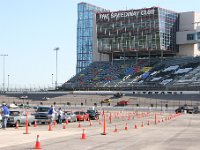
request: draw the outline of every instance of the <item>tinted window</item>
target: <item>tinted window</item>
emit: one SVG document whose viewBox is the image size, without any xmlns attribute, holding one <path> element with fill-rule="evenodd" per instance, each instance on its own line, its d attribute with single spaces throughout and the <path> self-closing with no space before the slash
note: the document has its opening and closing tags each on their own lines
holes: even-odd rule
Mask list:
<svg viewBox="0 0 200 150">
<path fill-rule="evenodd" d="M 19 116 L 20 114 L 20 112 L 18 111 L 10 111 L 10 116 Z"/>
<path fill-rule="evenodd" d="M 194 40 L 194 34 L 187 34 L 187 40 Z"/>
<path fill-rule="evenodd" d="M 95 113 L 95 110 L 87 110 L 87 113 Z"/>
<path fill-rule="evenodd" d="M 37 110 L 37 112 L 49 112 L 47 111 L 51 108 L 49 107 L 39 107 Z"/>
<path fill-rule="evenodd" d="M 80 114 L 80 115 L 84 115 L 84 112 L 73 112 L 77 115 Z"/>
<path fill-rule="evenodd" d="M 78 112 L 73 112 L 77 115 L 80 113 Z"/>
<path fill-rule="evenodd" d="M 197 32 L 197 39 L 200 39 L 200 32 Z"/>
</svg>

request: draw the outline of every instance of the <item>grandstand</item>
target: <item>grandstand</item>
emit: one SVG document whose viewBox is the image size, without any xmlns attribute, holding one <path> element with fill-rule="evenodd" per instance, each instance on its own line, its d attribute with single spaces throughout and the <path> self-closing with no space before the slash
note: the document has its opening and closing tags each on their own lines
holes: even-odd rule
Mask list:
<svg viewBox="0 0 200 150">
<path fill-rule="evenodd" d="M 84 3 L 78 3 L 77 48 L 77 74 L 68 81 L 62 85 L 62 90 L 117 90 L 115 91 L 130 90 L 146 91 L 155 90 L 164 90 L 171 91 L 186 90 L 196 91 L 200 90 L 199 82 L 200 84 L 200 49 L 199 44 L 200 36 L 199 28 L 194 23 L 200 21 L 199 19 L 200 13 L 194 12 L 178 12 L 154 6 L 149 8 L 133 9 L 127 10 L 111 11 L 107 9 L 100 9 L 90 4 Z M 92 29 L 87 18 L 90 18 L 92 23 Z M 87 15 L 91 13 L 97 17 L 91 17 Z M 90 7 L 94 8 L 97 10 L 91 12 Z"/>
<path fill-rule="evenodd" d="M 195 90 L 199 89 L 200 77 L 200 57 L 167 57 L 162 59 L 156 58 L 150 61 L 146 58 L 141 58 L 137 60 L 136 59 L 128 60 L 116 60 L 112 62 L 95 62 L 91 64 L 85 69 L 65 83 L 63 85 L 63 89 L 68 90 L 185 90 Z"/>
</svg>

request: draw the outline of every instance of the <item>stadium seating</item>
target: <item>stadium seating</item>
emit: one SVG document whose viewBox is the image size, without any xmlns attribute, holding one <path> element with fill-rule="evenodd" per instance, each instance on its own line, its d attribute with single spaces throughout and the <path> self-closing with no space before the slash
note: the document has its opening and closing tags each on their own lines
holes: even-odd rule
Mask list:
<svg viewBox="0 0 200 150">
<path fill-rule="evenodd" d="M 153 88 L 151 89 L 179 88 L 187 85 L 191 87 L 200 84 L 200 57 L 168 57 L 163 59 L 155 58 L 151 60 L 150 65 L 148 58 L 143 58 L 136 60 L 137 59 L 125 60 L 114 60 L 113 63 L 109 62 L 94 62 L 85 69 L 62 85 L 63 89 L 67 90 L 74 89 L 72 90 L 99 89 L 111 89 L 115 90 L 120 89 L 127 90 L 134 89 L 138 89 Z"/>
</svg>

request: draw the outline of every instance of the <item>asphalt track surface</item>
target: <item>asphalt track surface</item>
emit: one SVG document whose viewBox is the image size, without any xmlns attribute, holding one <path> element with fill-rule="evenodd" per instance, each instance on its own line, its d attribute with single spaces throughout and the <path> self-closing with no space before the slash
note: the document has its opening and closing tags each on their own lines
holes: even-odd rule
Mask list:
<svg viewBox="0 0 200 150">
<path fill-rule="evenodd" d="M 33 126 L 29 128 L 29 134 L 24 134 L 25 130 L 25 127 L 21 127 L 18 129 L 13 128 L 9 128 L 5 130 L 0 130 L 1 137 L 0 138 L 1 143 L 0 145 L 0 149 L 7 150 L 27 150 L 34 149 L 36 141 L 37 134 L 41 135 L 40 136 L 40 142 L 42 150 L 65 150 L 67 149 L 72 150 L 76 150 L 80 149 L 85 150 L 127 150 L 131 149 L 144 150 L 195 150 L 199 149 L 200 145 L 199 139 L 200 135 L 200 114 L 184 114 L 177 116 L 171 116 L 172 118 L 170 120 L 170 114 L 157 114 L 157 123 L 155 126 L 155 114 L 153 113 L 149 116 L 145 114 L 140 113 L 139 117 L 133 116 L 131 113 L 124 112 L 119 115 L 113 114 L 113 119 L 111 124 L 109 121 L 109 113 L 107 114 L 106 131 L 106 135 L 102 135 L 103 131 L 103 119 L 101 116 L 100 121 L 93 120 L 91 127 L 88 121 L 80 122 L 82 126 L 81 128 L 78 128 L 78 122 L 74 123 L 69 123 L 66 129 L 62 129 L 62 125 L 53 126 L 53 131 L 48 131 L 48 125 L 38 125 L 35 129 Z M 83 128 L 85 129 L 86 139 L 81 139 L 82 135 Z M 119 132 L 113 132 L 115 128 L 115 124 Z M 128 130 L 125 130 L 126 122 L 127 124 Z M 139 129 L 134 129 L 135 125 L 137 125 Z M 148 127 L 147 122 L 150 121 L 150 125 Z M 144 123 L 144 127 L 142 127 L 142 122 Z"/>
</svg>

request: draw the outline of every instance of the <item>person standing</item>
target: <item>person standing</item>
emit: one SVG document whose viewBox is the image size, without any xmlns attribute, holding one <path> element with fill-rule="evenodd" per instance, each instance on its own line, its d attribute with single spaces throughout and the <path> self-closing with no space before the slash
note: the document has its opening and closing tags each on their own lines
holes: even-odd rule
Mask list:
<svg viewBox="0 0 200 150">
<path fill-rule="evenodd" d="M 60 106 L 58 114 L 58 118 L 59 124 L 62 124 L 63 111 L 62 110 Z"/>
<path fill-rule="evenodd" d="M 50 118 L 50 123 L 54 123 L 53 122 L 55 118 L 55 114 L 57 113 L 53 105 L 51 105 L 51 107 L 48 112 L 48 114 Z"/>
<path fill-rule="evenodd" d="M 5 102 L 3 102 L 2 105 L 2 115 L 3 123 L 2 128 L 5 129 L 7 128 L 7 123 L 10 112 L 8 108 L 9 107 L 7 107 Z"/>
</svg>

